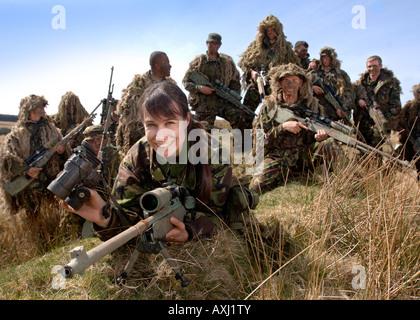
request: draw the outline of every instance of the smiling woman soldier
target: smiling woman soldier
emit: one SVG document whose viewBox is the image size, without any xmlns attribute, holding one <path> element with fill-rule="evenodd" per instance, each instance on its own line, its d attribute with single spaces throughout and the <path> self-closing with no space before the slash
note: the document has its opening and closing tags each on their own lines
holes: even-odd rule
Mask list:
<svg viewBox="0 0 420 320">
<path fill-rule="evenodd" d="M 232 228 L 242 228 L 242 217 L 241 212 L 249 210 L 248 202 L 241 194 L 255 195 L 245 188 L 233 187 L 232 167 L 228 164 L 192 163 L 191 154 L 185 163 L 179 161 L 175 163 L 158 161 L 158 154 L 163 158 L 178 157 L 185 151 L 183 148 L 190 150 L 198 144 L 209 145 L 209 137 L 200 123 L 192 119 L 188 106 L 187 97 L 177 85 L 170 82 L 160 82 L 149 87 L 145 92 L 139 102 L 140 117 L 145 129 L 145 136 L 138 141 L 128 152 L 122 161 L 113 191 L 114 195 L 124 212 L 123 214 L 131 226 L 144 218 L 139 199 L 145 192 L 162 187 L 164 183 L 169 182 L 185 187 L 191 195 L 195 197 L 197 205 L 194 211 L 187 214 L 184 221 L 179 221 L 172 216 L 171 221 L 174 227 L 166 236 L 167 241 L 183 243 L 198 236 L 211 237 L 223 220 Z M 88 220 L 94 222 L 95 229 L 103 240 L 107 239 L 122 231 L 125 227 L 115 205 L 104 201 L 98 196 L 96 192 L 92 192 L 92 196 L 79 211 L 75 211 L 63 202 L 63 206 L 68 210 L 78 214 Z M 182 134 L 183 130 L 178 130 L 186 125 L 186 135 L 198 128 L 206 137 L 195 142 L 185 142 L 186 136 Z M 222 150 L 216 150 L 220 156 Z"/>
</svg>

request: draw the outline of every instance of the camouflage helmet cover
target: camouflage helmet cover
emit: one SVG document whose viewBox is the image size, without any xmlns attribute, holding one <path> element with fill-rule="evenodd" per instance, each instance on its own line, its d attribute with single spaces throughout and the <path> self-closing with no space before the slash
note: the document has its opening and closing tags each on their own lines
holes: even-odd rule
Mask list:
<svg viewBox="0 0 420 320">
<path fill-rule="evenodd" d="M 93 139 L 102 137 L 102 136 L 104 129 L 102 125 L 93 125 L 88 127 L 84 130 L 83 134 L 85 138 L 86 139 Z"/>
</svg>

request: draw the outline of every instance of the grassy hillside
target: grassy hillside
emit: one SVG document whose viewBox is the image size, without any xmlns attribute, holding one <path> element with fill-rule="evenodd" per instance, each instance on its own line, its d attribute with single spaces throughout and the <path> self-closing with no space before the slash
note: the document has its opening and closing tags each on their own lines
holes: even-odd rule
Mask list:
<svg viewBox="0 0 420 320">
<path fill-rule="evenodd" d="M 56 267 L 69 263 L 69 250 L 83 244 L 87 250 L 100 243 L 98 239 L 80 239 L 74 229 L 75 221 L 65 213 L 59 211 L 44 213 L 56 226 L 48 233 L 42 233 L 48 226 L 41 226 L 41 220 L 29 222 L 24 213 L 13 218 L 3 211 L 0 223 L 0 299 L 145 299 L 169 300 L 190 299 L 196 300 L 231 299 L 266 300 L 275 299 L 418 299 L 420 295 L 420 245 L 419 184 L 413 172 L 395 167 L 391 164 L 376 165 L 374 159 L 364 158 L 362 162 L 349 164 L 337 174 L 332 172 L 320 174 L 310 183 L 303 180 L 292 180 L 263 195 L 244 236 L 237 236 L 226 229 L 210 240 L 189 243 L 183 246 L 172 246 L 168 249 L 181 265 L 191 283 L 187 288 L 182 288 L 168 265 L 161 255 L 141 255 L 125 285 L 117 285 L 115 281 L 129 257 L 132 247 L 122 247 L 88 269 L 85 274 L 64 280 L 58 273 Z"/>
</svg>

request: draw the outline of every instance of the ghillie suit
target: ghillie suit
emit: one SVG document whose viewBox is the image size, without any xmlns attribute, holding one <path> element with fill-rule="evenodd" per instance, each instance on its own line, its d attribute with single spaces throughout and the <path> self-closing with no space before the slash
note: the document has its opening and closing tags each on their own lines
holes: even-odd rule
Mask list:
<svg viewBox="0 0 420 320">
<path fill-rule="evenodd" d="M 60 130 L 63 136 L 65 136 L 79 124 L 83 122 L 83 120 L 89 116 L 89 113 L 85 109 L 81 103 L 79 97 L 70 91 L 63 95 L 59 105 L 57 114 L 51 116 L 55 126 Z M 71 142 L 71 147 L 73 148 L 78 146 L 83 141 L 83 137 L 80 133 L 75 140 Z M 91 125 L 93 121 L 91 121 L 86 125 Z"/>
<path fill-rule="evenodd" d="M 257 37 L 248 47 L 242 55 L 238 65 L 243 70 L 242 83 L 243 90 L 247 90 L 243 104 L 252 110 L 255 111 L 261 101 L 257 86 L 251 78 L 251 70 L 260 71 L 262 64 L 267 73 L 274 67 L 284 64 L 293 63 L 299 66 L 300 62 L 292 48 L 292 44 L 288 41 L 283 31 L 283 26 L 277 17 L 270 15 L 259 24 Z M 269 26 L 275 30 L 277 37 L 276 41 L 272 44 L 268 38 L 266 33 Z M 270 88 L 266 87 L 266 96 L 270 95 Z"/>
<path fill-rule="evenodd" d="M 0 167 L 1 173 L 0 180 L 2 196 L 4 200 L 5 211 L 15 214 L 21 208 L 25 209 L 27 213 L 36 215 L 42 207 L 58 205 L 58 201 L 54 199 L 54 195 L 46 190 L 49 184 L 63 168 L 65 162 L 70 155 L 70 149 L 67 145 L 65 152 L 61 155 L 55 153 L 43 168 L 38 177 L 25 189 L 15 196 L 10 196 L 3 188 L 4 184 L 12 180 L 16 175 L 20 174 L 25 175 L 27 171 L 21 171 L 26 165 L 23 161 L 54 139 L 58 141 L 62 139 L 62 135 L 59 130 L 54 125 L 51 118 L 45 115 L 37 123 L 28 119 L 31 110 L 48 103 L 46 99 L 42 96 L 31 95 L 22 99 L 20 103 L 20 109 L 17 124 L 13 127 L 11 132 L 7 135 L 1 148 L 0 161 Z"/>
<path fill-rule="evenodd" d="M 191 74 L 196 71 L 203 75 L 214 87 L 216 78 L 231 89 L 240 95 L 240 76 L 233 59 L 229 56 L 219 52 L 217 60 L 211 60 L 207 53 L 198 55 L 190 62 L 189 67 L 184 76 L 183 83 L 185 89 L 189 91 L 189 103 L 193 111 L 195 111 L 195 118 L 199 121 L 204 121 L 208 123 L 211 128 L 214 124 L 217 115 L 228 121 L 233 129 L 237 128 L 241 130 L 248 128 L 252 129 L 252 119 L 243 111 L 229 104 L 223 99 L 215 94 L 205 95 L 200 92 L 200 85 L 195 84 L 190 78 Z"/>
<path fill-rule="evenodd" d="M 379 78 L 375 81 L 370 80 L 368 71 L 364 72 L 359 80 L 354 85 L 356 96 L 356 106 L 354 112 L 354 119 L 355 125 L 359 127 L 360 132 L 368 144 L 375 147 L 383 139 L 375 125 L 374 121 L 370 116 L 368 110 L 359 106 L 359 100 L 364 100 L 369 105 L 377 104 L 380 110 L 383 114 L 386 121 L 384 124 L 385 135 L 389 135 L 391 130 L 398 131 L 402 129 L 399 124 L 399 115 L 401 111 L 401 104 L 400 95 L 402 91 L 400 85 L 400 81 L 394 76 L 393 72 L 385 68 L 381 69 Z"/>
<path fill-rule="evenodd" d="M 265 134 L 264 156 L 264 167 L 263 172 L 254 176 L 250 184 L 250 188 L 256 191 L 264 192 L 276 187 L 281 183 L 287 180 L 287 176 L 291 173 L 310 171 L 314 166 L 312 155 L 318 154 L 322 154 L 331 157 L 338 147 L 334 140 L 328 139 L 320 143 L 315 140 L 315 134 L 307 130 L 302 130 L 297 134 L 293 134 L 284 130 L 282 125 L 274 120 L 276 111 L 280 108 L 286 108 L 290 110 L 299 117 L 305 118 L 303 111 L 298 106 L 312 111 L 319 114 L 324 115 L 324 109 L 313 95 L 310 75 L 297 65 L 290 63 L 288 65 L 284 65 L 272 68 L 269 74 L 272 93 L 266 98 L 258 116 L 254 121 L 254 138 L 257 129 L 263 129 Z M 280 87 L 279 81 L 284 77 L 294 75 L 299 77 L 304 81 L 298 92 L 298 100 L 296 104 L 292 105 L 287 104 L 284 100 L 282 90 Z M 254 145 L 262 142 L 255 141 Z"/>
<path fill-rule="evenodd" d="M 318 77 L 325 86 L 330 85 L 338 95 L 343 104 L 341 106 L 342 110 L 350 117 L 351 110 L 354 109 L 355 97 L 355 93 L 350 78 L 346 72 L 341 69 L 341 61 L 337 59 L 337 54 L 333 48 L 325 46 L 320 51 L 320 56 L 327 55 L 331 58 L 330 70 L 327 72 L 321 62 L 319 60 L 317 70 L 311 71 L 313 78 Z M 341 119 L 337 114 L 336 109 L 333 105 L 329 103 L 323 95 L 316 95 L 319 102 L 325 109 L 326 114 L 331 120 L 337 121 Z"/>
<path fill-rule="evenodd" d="M 116 133 L 116 145 L 122 148 L 125 154 L 144 134 L 144 128 L 140 119 L 139 110 L 137 103 L 140 99 L 143 93 L 148 87 L 157 82 L 157 81 L 152 78 L 150 69 L 147 73 L 135 75 L 132 81 L 127 88 L 123 90 L 121 99 L 118 103 L 116 112 L 120 117 Z M 172 78 L 168 77 L 162 80 L 175 82 Z"/>
<path fill-rule="evenodd" d="M 401 146 L 405 146 L 405 150 L 402 152 L 404 159 L 410 161 L 420 156 L 420 84 L 413 86 L 414 99 L 407 102 L 404 107 L 403 107 L 399 117 L 400 125 L 403 129 L 400 135 L 400 142 Z M 420 174 L 420 159 L 416 163 L 417 172 Z"/>
</svg>

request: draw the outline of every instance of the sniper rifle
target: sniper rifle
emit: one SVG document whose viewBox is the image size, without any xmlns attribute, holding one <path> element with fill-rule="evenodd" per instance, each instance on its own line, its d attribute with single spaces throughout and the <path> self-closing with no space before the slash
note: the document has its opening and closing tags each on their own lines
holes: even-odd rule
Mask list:
<svg viewBox="0 0 420 320">
<path fill-rule="evenodd" d="M 320 130 L 324 130 L 328 135 L 336 140 L 356 149 L 366 154 L 373 152 L 375 152 L 405 167 L 411 167 L 410 163 L 407 161 L 403 161 L 385 152 L 379 150 L 359 141 L 349 135 L 352 131 L 346 133 L 341 130 L 338 130 L 338 127 L 334 128 L 336 124 L 343 126 L 341 123 L 330 120 L 326 117 L 317 115 L 311 111 L 296 105 L 294 105 L 295 108 L 305 111 L 306 118 L 297 117 L 292 110 L 285 108 L 281 108 L 273 109 L 268 115 L 273 119 L 280 124 L 293 120 L 305 125 L 312 132 L 316 133 Z"/>
<path fill-rule="evenodd" d="M 87 252 L 83 246 L 77 247 L 70 251 L 71 262 L 61 268 L 60 273 L 65 278 L 70 278 L 77 274 L 83 274 L 89 266 L 95 263 L 110 253 L 134 238 L 140 236 L 140 241 L 116 283 L 123 283 L 127 277 L 139 255 L 142 252 L 153 254 L 161 253 L 175 272 L 175 278 L 181 281 L 181 287 L 187 287 L 190 281 L 184 277 L 176 262 L 172 259 L 165 246 L 165 236 L 173 227 L 170 221 L 170 217 L 175 217 L 182 222 L 187 211 L 195 208 L 195 198 L 190 196 L 186 188 L 169 183 L 162 188 L 157 188 L 142 195 L 140 199 L 141 208 L 143 209 L 144 219 L 139 222 L 135 225 L 95 247 Z"/>
</svg>

